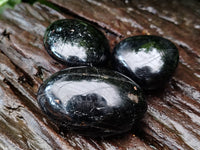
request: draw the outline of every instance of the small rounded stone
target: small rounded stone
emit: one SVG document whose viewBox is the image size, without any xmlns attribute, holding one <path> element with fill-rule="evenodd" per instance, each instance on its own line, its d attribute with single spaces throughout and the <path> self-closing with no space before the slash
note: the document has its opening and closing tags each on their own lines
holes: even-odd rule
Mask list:
<svg viewBox="0 0 200 150">
<path fill-rule="evenodd" d="M 75 131 L 86 136 L 108 136 L 122 133 L 127 131 L 131 129 L 134 124 L 143 116 L 147 109 L 147 105 L 142 94 L 140 87 L 129 78 L 117 72 L 109 70 L 99 69 L 92 67 L 75 67 L 59 71 L 53 75 L 44 82 L 39 89 L 38 94 L 38 102 L 41 108 L 47 116 L 63 128 Z"/>
<path fill-rule="evenodd" d="M 164 38 L 158 36 L 148 35 L 142 35 L 140 36 L 135 36 L 125 39 L 118 44 L 114 49 L 112 54 L 113 64 L 114 69 L 128 76 L 134 80 L 134 81 L 140 85 L 140 87 L 148 91 L 155 90 L 160 88 L 164 86 L 164 85 L 170 78 L 174 72 L 177 66 L 179 59 L 179 55 L 178 50 L 174 44 L 168 40 Z"/>
<path fill-rule="evenodd" d="M 58 20 L 52 23 L 47 29 L 44 36 L 44 44 L 45 48 L 50 55 L 51 56 L 58 61 L 68 66 L 102 66 L 106 64 L 109 56 L 110 56 L 110 50 L 108 41 L 102 32 L 91 25 L 85 22 L 79 20 L 69 19 L 65 19 L 61 20 Z"/>
</svg>

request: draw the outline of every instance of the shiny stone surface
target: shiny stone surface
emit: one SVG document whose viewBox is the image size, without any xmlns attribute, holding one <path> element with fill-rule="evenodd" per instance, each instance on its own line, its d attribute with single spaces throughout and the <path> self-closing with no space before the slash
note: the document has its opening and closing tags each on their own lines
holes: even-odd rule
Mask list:
<svg viewBox="0 0 200 150">
<path fill-rule="evenodd" d="M 121 133 L 126 132 L 132 128 L 134 123 L 143 116 L 144 113 L 146 112 L 147 106 L 141 91 L 138 85 L 131 80 L 125 76 L 117 72 L 89 67 L 77 67 L 73 68 L 69 68 L 58 72 L 53 75 L 44 82 L 39 89 L 38 94 L 38 101 L 40 106 L 45 113 L 56 123 L 69 130 L 77 131 L 79 133 L 88 136 L 107 136 Z"/>
<path fill-rule="evenodd" d="M 44 36 L 44 44 L 45 48 L 50 55 L 55 59 L 60 62 L 68 66 L 102 66 L 106 64 L 109 56 L 110 54 L 108 41 L 102 32 L 91 25 L 85 22 L 79 20 L 69 19 L 64 19 L 62 20 L 58 20 L 52 23 L 47 29 Z"/>
<path fill-rule="evenodd" d="M 127 38 L 122 41 L 115 47 L 112 55 L 113 57 L 113 65 L 114 69 L 128 76 L 140 85 L 143 89 L 148 90 L 155 90 L 165 86 L 165 84 L 170 78 L 174 72 L 178 64 L 179 59 L 179 55 L 178 50 L 174 44 L 168 40 L 158 36 L 140 35 L 142 36 L 135 36 Z"/>
</svg>

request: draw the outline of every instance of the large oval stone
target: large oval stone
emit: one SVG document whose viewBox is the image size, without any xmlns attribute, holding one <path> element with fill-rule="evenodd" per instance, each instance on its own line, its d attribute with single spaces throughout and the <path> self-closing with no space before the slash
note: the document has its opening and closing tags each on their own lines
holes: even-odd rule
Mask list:
<svg viewBox="0 0 200 150">
<path fill-rule="evenodd" d="M 116 70 L 130 77 L 142 87 L 146 90 L 154 90 L 163 87 L 170 78 L 174 72 L 177 66 L 179 58 L 179 54 L 177 48 L 173 43 L 168 40 L 161 37 L 155 36 L 142 35 L 140 36 L 136 36 L 130 37 L 122 41 L 114 48 L 112 56 L 113 56 L 113 65 Z"/>
<path fill-rule="evenodd" d="M 39 89 L 38 94 L 38 102 L 41 108 L 48 117 L 52 119 L 56 123 L 62 127 L 67 129 L 72 130 L 84 135 L 89 136 L 107 136 L 122 133 L 127 131 L 131 129 L 134 123 L 143 116 L 147 109 L 147 105 L 142 94 L 141 90 L 137 84 L 125 76 L 119 73 L 112 71 L 100 69 L 89 67 L 76 67 L 74 68 L 69 68 L 58 72 L 53 75 L 44 82 Z"/>
<path fill-rule="evenodd" d="M 47 51 L 50 55 L 51 56 L 58 61 L 69 66 L 81 66 L 85 65 L 90 66 L 102 66 L 106 64 L 110 53 L 109 45 L 108 41 L 102 32 L 95 28 L 91 25 L 85 22 L 78 20 L 68 19 L 64 19 L 62 20 L 58 20 L 51 24 L 47 29 L 44 36 L 44 45 Z"/>
</svg>

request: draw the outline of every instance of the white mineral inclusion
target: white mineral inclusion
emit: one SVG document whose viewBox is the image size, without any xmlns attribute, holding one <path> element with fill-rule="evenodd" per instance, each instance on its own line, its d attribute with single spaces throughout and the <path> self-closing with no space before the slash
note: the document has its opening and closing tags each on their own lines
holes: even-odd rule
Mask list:
<svg viewBox="0 0 200 150">
<path fill-rule="evenodd" d="M 67 58 L 71 56 L 75 56 L 79 58 L 80 59 L 84 60 L 87 57 L 85 48 L 80 46 L 76 43 L 74 43 L 66 42 L 65 44 L 61 38 L 59 39 L 53 44 L 52 48 L 52 52 L 59 57 L 62 56 L 62 57 L 67 59 Z"/>
<path fill-rule="evenodd" d="M 61 102 L 65 105 L 69 99 L 70 100 L 73 96 L 77 95 L 80 95 L 87 96 L 85 95 L 94 93 L 105 97 L 102 98 L 106 99 L 108 107 L 109 106 L 118 106 L 121 100 L 119 93 L 117 91 L 116 87 L 102 82 L 98 82 L 95 80 L 88 81 L 82 80 L 84 81 L 58 81 L 51 86 L 51 90 L 47 91 L 50 92 L 54 92 L 48 94 L 52 94 L 56 97 L 61 100 L 66 100 Z"/>
<path fill-rule="evenodd" d="M 155 48 L 153 48 L 147 52 L 146 53 L 145 48 L 140 48 L 138 52 L 136 53 L 135 53 L 128 51 L 124 50 L 124 51 L 120 53 L 119 58 L 124 64 L 124 65 L 128 65 L 133 71 L 137 71 L 135 70 L 139 68 L 146 67 L 144 66 L 150 67 L 152 72 L 157 72 L 162 68 L 163 64 L 162 57 L 162 53 L 158 53 L 157 49 Z M 123 59 L 126 58 L 126 60 Z"/>
</svg>

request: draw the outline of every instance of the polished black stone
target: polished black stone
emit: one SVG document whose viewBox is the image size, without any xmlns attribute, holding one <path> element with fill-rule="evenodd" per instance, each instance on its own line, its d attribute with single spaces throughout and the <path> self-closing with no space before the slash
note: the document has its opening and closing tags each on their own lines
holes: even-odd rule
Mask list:
<svg viewBox="0 0 200 150">
<path fill-rule="evenodd" d="M 78 20 L 68 19 L 64 19 L 62 20 L 58 20 L 51 24 L 47 29 L 44 36 L 44 44 L 45 48 L 50 55 L 51 56 L 58 61 L 69 66 L 102 66 L 106 64 L 110 53 L 109 49 L 110 50 L 108 41 L 102 32 L 95 28 L 91 25 L 82 21 Z"/>
<path fill-rule="evenodd" d="M 140 36 L 136 36 L 130 37 L 122 41 L 114 48 L 112 56 L 114 69 L 130 77 L 143 88 L 148 91 L 149 90 L 155 90 L 160 88 L 164 86 L 164 85 L 170 78 L 174 72 L 178 64 L 179 56 L 178 50 L 174 44 L 168 40 L 161 37 L 155 36 L 142 35 Z"/>
<path fill-rule="evenodd" d="M 122 133 L 127 131 L 131 129 L 134 123 L 136 123 L 143 115 L 147 111 L 147 106 L 146 102 L 138 85 L 127 77 L 117 72 L 89 67 L 75 67 L 59 71 L 53 75 L 44 82 L 39 89 L 38 94 L 38 102 L 42 110 L 56 123 L 62 127 L 67 129 L 72 130 L 84 135 L 89 136 L 107 136 Z"/>
</svg>

